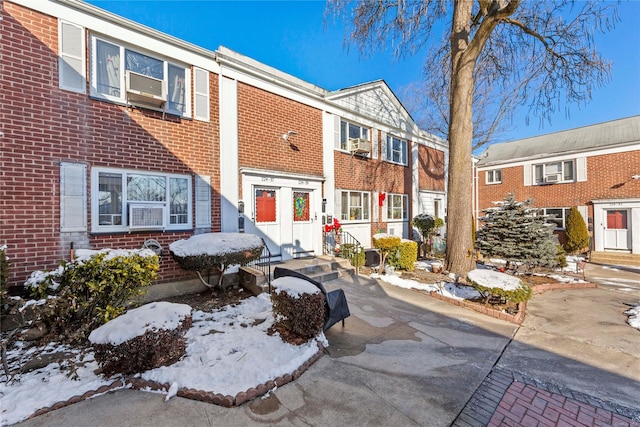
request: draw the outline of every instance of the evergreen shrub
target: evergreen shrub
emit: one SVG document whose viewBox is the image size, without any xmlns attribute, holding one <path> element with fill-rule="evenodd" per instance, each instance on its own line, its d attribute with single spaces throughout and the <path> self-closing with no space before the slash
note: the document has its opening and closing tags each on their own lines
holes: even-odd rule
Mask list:
<svg viewBox="0 0 640 427">
<path fill-rule="evenodd" d="M 292 344 L 301 344 L 316 336 L 322 331 L 327 314 L 326 309 L 325 296 L 319 291 L 315 293 L 304 293 L 298 296 L 293 296 L 284 290 L 280 291 L 275 290 L 271 295 L 271 299 L 273 304 L 273 314 L 275 321 L 272 328 L 279 333 L 283 340 Z"/>
<path fill-rule="evenodd" d="M 590 237 L 587 226 L 583 218 L 576 206 L 571 208 L 566 221 L 565 234 L 565 241 L 564 248 L 567 253 L 573 254 L 580 253 L 589 248 Z"/>
<path fill-rule="evenodd" d="M 414 268 L 418 253 L 418 245 L 415 241 L 403 239 L 395 252 L 391 253 L 389 260 L 389 264 L 400 270 L 412 271 Z"/>
<path fill-rule="evenodd" d="M 92 344 L 96 360 L 100 365 L 105 376 L 109 376 L 115 373 L 130 375 L 142 372 L 163 366 L 169 366 L 181 359 L 186 354 L 186 339 L 184 335 L 192 325 L 192 318 L 190 315 L 184 319 L 173 329 L 148 330 L 143 334 L 116 345 L 112 344 Z"/>
<path fill-rule="evenodd" d="M 0 288 L 5 289 L 7 284 L 8 280 L 9 260 L 6 254 L 6 250 L 7 246 L 5 245 L 0 245 Z"/>
<path fill-rule="evenodd" d="M 50 332 L 70 341 L 84 341 L 92 330 L 123 313 L 128 304 L 132 303 L 146 292 L 145 288 L 155 280 L 159 264 L 158 256 L 149 250 L 112 251 L 104 250 L 82 259 L 76 259 L 72 262 L 62 261 L 59 267 L 51 272 L 34 272 L 25 284 L 33 297 L 47 300 L 45 304 L 37 307 L 36 314 Z M 50 294 L 55 298 L 47 298 Z"/>
<path fill-rule="evenodd" d="M 346 258 L 350 260 L 351 265 L 357 268 L 364 266 L 365 260 L 365 255 L 363 247 L 348 243 L 340 245 L 340 257 Z"/>
<path fill-rule="evenodd" d="M 6 254 L 6 245 L 0 245 L 0 315 L 4 315 L 9 313 L 13 305 L 15 304 L 10 297 L 7 287 L 8 278 L 9 260 Z"/>
<path fill-rule="evenodd" d="M 384 268 L 386 261 L 387 257 L 392 253 L 396 251 L 398 247 L 401 243 L 401 238 L 396 236 L 391 235 L 384 233 L 376 233 L 372 238 L 374 248 L 377 248 L 379 251 L 381 256 L 380 265 L 381 268 Z"/>
<path fill-rule="evenodd" d="M 496 299 L 516 304 L 520 302 L 528 301 L 532 296 L 532 288 L 526 283 L 520 280 L 520 287 L 514 290 L 507 290 L 496 287 L 489 287 L 483 286 L 469 279 L 469 281 L 473 288 L 483 295 L 486 301 L 491 301 L 492 299 Z"/>
<path fill-rule="evenodd" d="M 513 194 L 509 194 L 504 201 L 497 203 L 496 207 L 484 210 L 484 216 L 480 219 L 484 224 L 476 233 L 476 248 L 486 257 L 502 258 L 507 261 L 508 265 L 519 264 L 529 268 L 542 267 L 554 268 L 558 265 L 557 236 L 553 233 L 554 227 L 553 223 L 547 222 L 548 216 L 539 214 L 538 209 L 531 208 L 532 200 L 521 202 L 516 201 Z"/>
</svg>

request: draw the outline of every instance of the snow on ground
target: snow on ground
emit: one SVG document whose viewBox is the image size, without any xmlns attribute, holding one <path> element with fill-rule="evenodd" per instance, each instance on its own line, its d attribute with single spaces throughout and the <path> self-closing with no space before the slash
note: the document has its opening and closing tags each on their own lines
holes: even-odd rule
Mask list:
<svg viewBox="0 0 640 427">
<path fill-rule="evenodd" d="M 262 294 L 244 300 L 234 307 L 228 306 L 216 312 L 192 311 L 193 326 L 186 332 L 187 346 L 185 357 L 173 365 L 150 370 L 141 374 L 142 378 L 172 385 L 170 392 L 183 387 L 235 396 L 239 392 L 292 372 L 296 370 L 315 354 L 319 348 L 315 339 L 300 346 L 285 343 L 278 335 L 268 336 L 267 331 L 273 323 L 272 306 L 269 295 Z M 16 381 L 5 382 L 6 378 L 0 374 L 0 394 L 2 401 L 0 412 L 0 425 L 4 426 L 24 420 L 39 409 L 112 383 L 119 377 L 105 378 L 93 372 L 99 368 L 92 351 L 81 353 L 68 347 L 50 345 L 45 352 L 50 353 L 66 351 L 74 354 L 72 364 L 76 366 L 77 380 L 69 378 L 71 363 L 52 363 L 45 367 L 25 374 L 16 375 Z M 26 350 L 20 346 L 8 351 L 7 358 L 11 363 L 10 370 L 15 371 L 38 351 L 34 347 Z M 317 338 L 324 346 L 329 346 L 322 332 Z"/>
<path fill-rule="evenodd" d="M 498 288 L 507 291 L 517 290 L 523 285 L 519 278 L 503 273 L 497 271 L 486 269 L 476 269 L 469 272 L 467 276 L 469 280 L 471 280 L 481 286 L 488 288 Z"/>
<path fill-rule="evenodd" d="M 1 400 L 0 411 L 0 425 L 4 426 L 16 423 L 27 418 L 40 408 L 48 407 L 58 402 L 67 400 L 74 396 L 81 395 L 88 391 L 95 390 L 102 386 L 111 384 L 115 379 L 104 378 L 93 373 L 99 368 L 92 352 L 85 354 L 66 346 L 50 344 L 45 350 L 45 354 L 62 353 L 66 352 L 73 355 L 68 362 L 58 363 L 52 363 L 45 367 L 26 373 L 17 374 L 13 381 L 5 382 L 6 376 L 0 376 L 0 396 Z M 7 351 L 7 360 L 12 361 L 9 366 L 11 371 L 19 370 L 20 364 L 15 361 L 26 361 L 36 352 L 34 348 L 27 350 L 22 349 L 18 342 L 18 348 Z M 77 379 L 73 380 L 68 376 L 74 366 Z"/>
<path fill-rule="evenodd" d="M 630 309 L 625 312 L 629 317 L 627 321 L 627 322 L 630 326 L 639 330 L 640 330 L 640 305 L 639 305 L 634 308 Z"/>
<path fill-rule="evenodd" d="M 436 292 L 448 297 L 459 300 L 470 299 L 481 296 L 476 290 L 468 286 L 458 285 L 451 283 L 440 282 L 435 284 L 427 284 L 408 279 L 404 279 L 394 274 L 387 274 L 383 275 L 377 274 L 371 274 L 371 278 L 377 279 L 389 284 L 407 289 L 414 289 L 429 292 Z"/>
</svg>

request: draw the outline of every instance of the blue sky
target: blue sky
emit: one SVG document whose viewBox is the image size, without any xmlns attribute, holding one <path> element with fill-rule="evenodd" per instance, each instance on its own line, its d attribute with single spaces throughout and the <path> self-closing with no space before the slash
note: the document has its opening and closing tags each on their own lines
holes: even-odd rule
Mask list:
<svg viewBox="0 0 640 427">
<path fill-rule="evenodd" d="M 363 58 L 355 47 L 347 48 L 344 43 L 345 30 L 343 23 L 324 19 L 325 1 L 143 1 L 114 1 L 88 0 L 94 5 L 155 29 L 211 50 L 221 45 L 326 89 L 335 90 L 383 78 L 399 97 L 407 86 L 420 80 L 425 52 L 419 52 L 411 58 L 395 60 L 390 50 L 374 53 Z M 499 140 L 511 140 L 563 130 L 640 114 L 640 1 L 632 0 L 621 3 L 618 10 L 621 20 L 610 33 L 596 35 L 596 45 L 605 57 L 613 62 L 611 82 L 594 91 L 592 101 L 585 106 L 569 105 L 568 117 L 564 108 L 541 126 L 539 119 L 532 116 L 527 126 L 523 113 L 510 124 L 511 130 L 501 136 Z"/>
</svg>

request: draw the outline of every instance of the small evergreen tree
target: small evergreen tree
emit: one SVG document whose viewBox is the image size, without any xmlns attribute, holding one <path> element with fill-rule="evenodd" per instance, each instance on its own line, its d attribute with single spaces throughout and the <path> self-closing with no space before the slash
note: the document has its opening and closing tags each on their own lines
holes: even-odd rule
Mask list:
<svg viewBox="0 0 640 427">
<path fill-rule="evenodd" d="M 553 226 L 545 221 L 549 216 L 536 214 L 536 209 L 529 208 L 533 201 L 529 200 L 522 202 L 516 201 L 513 194 L 509 194 L 503 202 L 498 202 L 496 207 L 484 210 L 485 216 L 480 219 L 485 223 L 476 233 L 476 248 L 485 256 L 502 258 L 509 263 L 519 262 L 529 267 L 554 267 L 558 265 L 557 237 L 553 233 Z"/>
<path fill-rule="evenodd" d="M 564 248 L 568 254 L 573 254 L 578 253 L 589 247 L 589 241 L 590 239 L 586 223 L 577 208 L 575 206 L 571 208 L 566 221 L 565 236 L 565 243 Z"/>
</svg>

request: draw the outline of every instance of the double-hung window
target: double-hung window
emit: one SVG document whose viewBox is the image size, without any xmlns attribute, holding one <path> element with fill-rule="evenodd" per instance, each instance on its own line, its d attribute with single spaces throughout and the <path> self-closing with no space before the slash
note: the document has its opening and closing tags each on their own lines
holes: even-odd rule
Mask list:
<svg viewBox="0 0 640 427">
<path fill-rule="evenodd" d="M 341 220 L 348 221 L 368 221 L 370 218 L 370 193 L 357 191 L 340 191 L 341 203 Z"/>
<path fill-rule="evenodd" d="M 369 129 L 356 124 L 352 123 L 342 120 L 340 124 L 340 149 L 346 151 L 350 150 L 349 145 L 349 141 L 353 139 L 362 139 L 369 140 Z"/>
<path fill-rule="evenodd" d="M 573 159 L 568 161 L 563 161 L 540 164 L 535 165 L 535 183 L 540 184 L 562 182 L 572 182 L 575 180 L 574 163 Z"/>
<path fill-rule="evenodd" d="M 191 176 L 187 175 L 170 174 L 101 168 L 92 168 L 92 230 L 96 232 L 127 231 L 138 229 L 190 229 L 192 224 L 192 191 Z"/>
<path fill-rule="evenodd" d="M 119 43 L 92 36 L 91 41 L 91 96 L 121 103 L 127 103 L 126 85 L 126 71 L 161 80 L 166 88 L 166 101 L 165 112 L 181 116 L 190 117 L 191 113 L 189 101 L 191 97 L 190 90 L 190 68 L 184 65 L 170 62 L 158 56 L 149 55 L 136 48 L 130 48 Z"/>
<path fill-rule="evenodd" d="M 548 223 L 552 223 L 556 224 L 556 228 L 561 229 L 565 229 L 567 219 L 571 208 L 542 208 L 542 214 L 551 216 L 547 220 Z"/>
<path fill-rule="evenodd" d="M 386 135 L 386 160 L 398 164 L 407 165 L 407 141 L 398 138 L 390 135 Z"/>
<path fill-rule="evenodd" d="M 490 170 L 486 171 L 486 184 L 497 184 L 502 182 L 502 173 L 501 169 L 496 169 L 494 170 Z"/>
<path fill-rule="evenodd" d="M 408 217 L 408 196 L 403 194 L 387 194 L 385 199 L 386 205 L 386 220 L 406 220 Z"/>
</svg>

